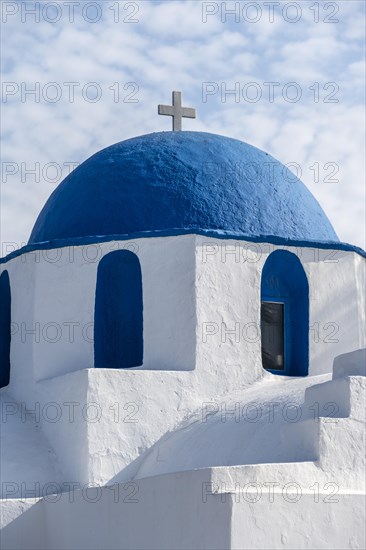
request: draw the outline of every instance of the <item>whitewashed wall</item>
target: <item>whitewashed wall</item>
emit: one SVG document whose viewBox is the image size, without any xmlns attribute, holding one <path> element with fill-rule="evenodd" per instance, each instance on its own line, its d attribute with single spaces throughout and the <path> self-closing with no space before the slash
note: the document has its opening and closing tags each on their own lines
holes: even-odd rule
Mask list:
<svg viewBox="0 0 366 550">
<path fill-rule="evenodd" d="M 365 272 L 366 260 L 354 252 L 302 249 L 302 260 L 309 282 L 310 306 L 310 331 L 309 335 L 310 355 L 310 363 L 309 374 L 318 374 L 331 371 L 335 356 L 365 347 L 366 343 L 365 306 L 365 295 L 366 283 Z"/>
<path fill-rule="evenodd" d="M 43 417 L 41 424 L 62 465 L 64 475 L 71 481 L 92 480 L 102 484 L 113 478 L 128 479 L 139 469 L 139 458 L 162 436 L 203 403 L 250 385 L 264 376 L 272 377 L 261 367 L 260 334 L 260 293 L 261 271 L 268 256 L 277 246 L 192 236 L 140 239 L 133 242 L 108 243 L 27 254 L 12 260 L 3 266 L 9 271 L 12 294 L 12 318 L 16 328 L 11 344 L 11 381 L 7 391 L 32 410 L 37 402 L 43 407 L 53 401 L 61 407 L 61 420 L 54 423 Z M 364 279 L 365 260 L 353 252 L 323 251 L 288 247 L 301 259 L 309 281 L 310 297 L 310 375 L 331 371 L 334 356 L 365 346 Z M 134 250 L 140 258 L 143 280 L 144 314 L 144 363 L 142 367 L 127 370 L 93 369 L 93 322 L 97 266 L 102 256 L 118 247 Z M 90 422 L 81 411 L 92 402 L 102 406 L 102 417 L 96 422 Z M 21 327 L 22 322 L 28 331 L 39 324 L 40 338 L 25 334 Z M 75 421 L 70 424 L 68 402 L 77 403 Z M 61 338 L 51 343 L 53 324 L 62 328 Z M 74 323 L 74 341 L 70 341 L 70 325 L 64 323 Z M 138 422 L 128 421 L 130 413 Z M 330 331 L 337 330 L 333 338 Z"/>
<path fill-rule="evenodd" d="M 236 373 L 236 365 L 240 368 L 240 380 L 246 382 L 256 379 L 262 373 L 260 331 L 260 297 L 261 273 L 265 262 L 272 251 L 285 248 L 265 243 L 253 243 L 197 237 L 196 259 L 197 311 L 197 362 L 207 373 L 216 366 L 227 375 L 232 371 Z M 307 275 L 309 286 L 309 375 L 331 372 L 334 358 L 340 354 L 365 347 L 366 341 L 365 310 L 365 259 L 354 252 L 297 247 L 285 247 L 289 251 L 298 256 Z"/>
<path fill-rule="evenodd" d="M 222 485 L 215 494 L 213 487 L 213 469 L 207 469 L 142 479 L 133 484 L 122 484 L 109 488 L 81 490 L 72 495 L 64 493 L 55 503 L 50 499 L 36 502 L 17 517 L 17 508 L 21 508 L 21 503 L 16 501 L 12 515 L 2 530 L 2 545 L 8 549 L 100 549 L 134 549 L 144 550 L 218 549 L 295 549 L 364 548 L 365 542 L 363 495 L 359 494 L 337 494 L 338 502 L 327 502 L 328 492 L 320 491 L 319 502 L 314 502 L 314 495 L 311 491 L 303 494 L 298 502 L 291 501 L 293 494 L 284 497 L 281 491 L 276 490 L 271 503 L 269 492 L 253 503 L 248 500 L 256 495 L 251 495 L 242 490 L 228 490 Z M 226 468 L 228 476 L 235 469 Z"/>
<path fill-rule="evenodd" d="M 136 241 L 104 243 L 28 253 L 7 263 L 12 289 L 12 320 L 16 329 L 12 337 L 11 348 L 12 359 L 11 384 L 15 383 L 19 376 L 26 380 L 30 371 L 36 381 L 94 366 L 93 331 L 95 294 L 98 263 L 103 256 L 119 248 L 126 248 L 135 252 L 140 259 L 143 278 L 144 324 L 144 369 L 192 370 L 195 366 L 195 355 L 194 236 L 178 238 L 143 239 Z"/>
<path fill-rule="evenodd" d="M 269 254 L 280 247 L 268 244 L 190 236 L 179 236 L 106 243 L 32 252 L 13 259 L 3 266 L 9 271 L 12 294 L 12 313 L 13 331 L 11 347 L 11 386 L 45 379 L 94 366 L 93 337 L 94 307 L 98 263 L 104 255 L 118 248 L 125 248 L 135 251 L 141 262 L 143 281 L 144 319 L 144 369 L 173 370 L 177 371 L 199 369 L 205 377 L 225 378 L 232 373 L 239 383 L 250 383 L 262 375 L 260 331 L 260 288 L 262 268 Z M 308 276 L 310 297 L 310 374 L 330 372 L 334 356 L 365 346 L 365 260 L 353 252 L 287 247 L 289 251 L 298 255 Z"/>
<path fill-rule="evenodd" d="M 36 278 L 36 262 L 37 256 L 34 254 L 20 256 L 0 266 L 1 271 L 7 270 L 9 274 L 11 297 L 11 336 L 10 359 L 11 364 L 10 377 L 10 385 L 13 395 L 20 400 L 27 398 L 31 392 L 32 398 L 35 391 L 34 383 L 35 379 L 34 365 L 33 346 L 34 337 L 26 331 L 32 330 L 34 326 L 35 292 Z"/>
</svg>

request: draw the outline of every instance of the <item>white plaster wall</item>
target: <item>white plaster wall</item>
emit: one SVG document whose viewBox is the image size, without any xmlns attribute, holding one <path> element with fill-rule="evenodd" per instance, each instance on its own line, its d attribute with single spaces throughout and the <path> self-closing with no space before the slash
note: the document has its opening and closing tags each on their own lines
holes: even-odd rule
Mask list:
<svg viewBox="0 0 366 550">
<path fill-rule="evenodd" d="M 62 471 L 62 490 L 69 490 L 64 483 L 77 483 L 86 484 L 89 478 L 88 465 L 89 458 L 88 423 L 89 413 L 92 420 L 93 406 L 88 409 L 87 405 L 88 385 L 88 369 L 83 369 L 72 373 L 39 382 L 37 388 L 36 402 L 39 403 L 40 415 L 40 425 L 55 453 Z M 27 403 L 29 407 L 33 406 L 29 397 Z"/>
<path fill-rule="evenodd" d="M 34 321 L 36 268 L 38 258 L 37 254 L 33 253 L 20 256 L 0 266 L 2 271 L 7 270 L 9 275 L 11 294 L 11 337 L 10 360 L 11 363 L 9 391 L 20 401 L 25 399 L 34 384 L 34 341 L 36 336 L 26 332 L 35 329 Z"/>
<path fill-rule="evenodd" d="M 320 490 L 318 503 L 311 491 L 304 492 L 296 503 L 296 494 L 276 489 L 271 497 L 269 492 L 264 491 L 260 498 L 255 501 L 256 493 L 239 486 L 233 489 L 221 485 L 215 490 L 213 470 L 208 469 L 148 478 L 128 485 L 122 484 L 109 488 L 97 489 L 62 495 L 56 502 L 44 500 L 35 504 L 4 527 L 2 534 L 3 548 L 20 550 L 24 548 L 53 549 L 137 549 L 141 550 L 236 549 L 324 549 L 365 548 L 364 518 L 364 496 L 356 493 L 339 493 L 337 502 L 327 502 L 329 491 Z M 226 475 L 229 480 L 232 468 L 226 468 Z"/>
<path fill-rule="evenodd" d="M 0 499 L 18 498 L 22 496 L 28 499 L 39 496 L 41 492 L 40 488 L 46 485 L 51 481 L 59 483 L 64 479 L 55 453 L 40 427 L 40 414 L 29 413 L 16 401 L 10 396 L 6 388 L 1 388 L 0 393 L 0 436 L 1 440 L 0 451 Z"/>
<path fill-rule="evenodd" d="M 341 354 L 365 347 L 366 330 L 365 319 L 365 288 L 366 284 L 365 273 L 366 260 L 354 252 L 306 249 L 302 249 L 301 257 L 309 282 L 310 308 L 310 328 L 309 337 L 310 357 L 309 374 L 318 374 L 332 371 L 333 359 Z"/>
<path fill-rule="evenodd" d="M 44 250 L 36 270 L 36 291 L 34 316 L 41 326 L 41 340 L 34 347 L 34 366 L 36 381 L 85 368 L 93 368 L 93 326 L 95 286 L 97 263 L 94 258 L 97 249 L 93 247 L 69 247 L 53 250 Z"/>
<path fill-rule="evenodd" d="M 271 244 L 207 238 L 191 235 L 186 236 L 139 239 L 135 241 L 112 242 L 28 253 L 9 262 L 3 267 L 9 270 L 12 293 L 12 319 L 15 329 L 11 345 L 12 368 L 12 387 L 17 391 L 32 379 L 41 380 L 85 368 L 93 368 L 93 329 L 95 292 L 98 263 L 105 254 L 119 248 L 134 250 L 141 261 L 143 279 L 144 317 L 144 369 L 173 370 L 193 370 L 197 365 L 205 377 L 217 378 L 218 386 L 228 374 L 239 383 L 250 383 L 263 375 L 260 348 L 260 293 L 261 271 L 269 253 L 279 248 Z M 288 247 L 302 262 L 308 278 L 310 291 L 310 374 L 330 372 L 334 356 L 365 346 L 365 261 L 357 253 Z M 36 328 L 37 335 L 28 333 Z"/>
<path fill-rule="evenodd" d="M 310 491 L 301 495 L 297 503 L 297 493 L 285 493 L 286 499 L 281 493 L 275 494 L 273 503 L 269 501 L 269 495 L 264 496 L 257 502 L 253 504 L 246 502 L 242 496 L 232 495 L 233 502 L 231 544 L 230 548 L 234 550 L 257 549 L 267 550 L 282 549 L 322 549 L 343 550 L 347 548 L 364 548 L 366 543 L 364 525 L 365 521 L 364 496 L 360 494 L 338 494 L 336 502 L 328 502 L 329 493 L 320 493 L 318 502 L 314 502 L 314 495 Z M 248 498 L 256 498 L 255 493 Z"/>
<path fill-rule="evenodd" d="M 209 548 L 213 550 L 230 547 L 230 527 L 231 503 L 223 506 L 218 499 L 212 498 L 207 502 L 202 502 L 202 480 L 210 480 L 210 471 L 205 471 L 150 478 L 138 483 L 116 485 L 112 488 L 102 488 L 79 491 L 72 494 L 64 494 L 55 502 L 44 500 L 34 506 L 5 527 L 2 532 L 2 543 L 6 549 L 38 548 L 39 550 L 64 549 L 144 549 L 148 550 Z"/>
<path fill-rule="evenodd" d="M 20 500 L 18 499 L 10 500 L 0 500 L 0 547 L 3 549 L 37 549 L 42 550 L 47 548 L 44 506 L 41 499 L 29 499 Z"/>
<path fill-rule="evenodd" d="M 73 249 L 73 262 L 64 254 L 55 261 L 58 251 L 47 251 L 46 256 L 33 253 L 12 260 L 1 267 L 8 269 L 12 293 L 12 320 L 18 325 L 25 321 L 27 329 L 34 328 L 34 324 L 76 322 L 80 325 L 93 322 L 97 264 L 101 256 L 121 246 L 132 245 L 141 262 L 144 290 L 144 364 L 142 368 L 123 370 L 93 369 L 93 345 L 75 329 L 75 342 L 59 340 L 53 343 L 17 332 L 13 335 L 11 353 L 12 366 L 9 392 L 19 400 L 24 400 L 31 410 L 37 401 L 42 409 L 52 402 L 61 408 L 61 417 L 56 423 L 41 415 L 41 426 L 59 460 L 64 480 L 83 484 L 91 481 L 101 484 L 131 480 L 138 475 L 144 455 L 159 438 L 176 427 L 204 403 L 246 388 L 263 377 L 275 381 L 280 379 L 263 371 L 260 359 L 259 309 L 261 271 L 268 254 L 279 247 L 191 236 L 140 240 L 133 243 L 108 243 L 84 250 Z M 329 332 L 320 334 L 317 342 L 310 340 L 310 374 L 330 372 L 335 355 L 364 346 L 364 260 L 352 252 L 319 251 L 327 257 L 317 257 L 318 250 L 289 248 L 301 258 L 308 277 L 310 290 L 310 326 L 319 323 L 319 330 L 324 330 L 326 323 L 338 323 L 339 342 L 329 342 Z M 174 511 L 171 523 L 190 549 L 201 537 L 205 544 L 228 544 L 227 531 L 224 538 L 205 539 L 205 513 L 197 501 L 194 505 L 196 526 L 188 536 L 180 519 L 190 512 L 192 487 L 185 472 L 181 489 L 173 482 L 149 481 L 150 500 L 148 508 L 156 508 L 147 539 L 141 538 L 141 549 L 148 541 L 160 548 L 173 547 L 172 533 L 166 531 L 163 517 Z M 103 547 L 99 537 L 120 533 L 121 511 L 108 505 L 89 507 L 93 515 L 83 511 L 82 507 L 68 507 L 56 511 L 56 504 L 47 504 L 47 548 L 57 548 L 60 539 L 67 548 L 67 528 L 83 548 L 74 524 L 80 516 L 85 526 L 96 525 L 101 533 L 84 540 L 91 548 Z M 360 513 L 358 495 L 344 495 L 336 512 L 340 517 L 347 506 L 354 506 L 356 513 L 354 523 L 349 517 L 349 528 L 358 529 Z M 286 532 L 284 547 L 308 548 L 304 525 L 300 522 L 298 537 Z M 129 508 L 123 514 L 134 535 L 147 513 L 147 508 L 141 505 L 130 519 Z M 245 504 L 239 515 L 248 514 L 248 530 L 256 531 L 256 516 L 251 505 Z M 93 404 L 100 408 L 98 421 L 89 421 L 82 410 Z M 6 534 L 20 547 L 17 520 L 13 520 Z M 186 485 L 188 493 L 175 509 L 170 498 Z M 233 529 L 233 544 L 239 546 L 246 532 L 239 525 Z M 253 471 L 256 475 L 278 475 L 277 465 L 272 471 L 259 467 Z M 329 511 L 321 505 L 319 530 L 329 519 Z M 54 527 L 60 517 L 66 518 L 66 526 L 54 540 L 48 530 L 59 534 L 61 527 Z M 293 513 L 285 501 L 278 512 L 281 519 Z M 211 323 L 214 333 L 203 338 L 203 323 Z M 33 512 L 26 512 L 20 521 L 28 522 L 28 529 Z M 75 406 L 74 420 L 70 422 L 70 402 Z M 120 537 L 111 541 L 111 546 L 122 547 Z M 214 516 L 208 511 L 209 521 L 216 523 L 217 507 Z M 264 514 L 271 515 L 273 510 L 262 504 Z M 34 547 L 42 547 L 39 532 Z M 279 545 L 277 530 L 271 542 Z M 227 526 L 217 521 L 218 530 L 225 530 Z M 163 493 L 167 495 L 162 505 L 159 499 Z M 154 520 L 161 527 L 153 529 Z"/>
<path fill-rule="evenodd" d="M 260 329 L 260 270 L 263 259 L 262 247 L 268 249 L 270 245 L 247 243 L 242 241 L 214 239 L 197 236 L 196 255 L 197 349 L 197 364 L 207 377 L 214 375 L 219 379 L 222 375 L 236 379 L 237 386 L 252 382 L 262 376 Z"/>
<path fill-rule="evenodd" d="M 141 239 L 134 241 L 141 264 L 143 281 L 144 323 L 144 357 L 143 368 L 163 370 L 193 370 L 196 364 L 195 343 L 195 328 L 196 322 L 195 299 L 195 260 L 194 256 L 195 242 L 195 235 Z"/>
<path fill-rule="evenodd" d="M 260 290 L 262 269 L 270 253 L 276 250 L 285 248 L 299 257 L 307 276 L 309 285 L 309 374 L 331 373 L 333 361 L 336 356 L 365 346 L 366 331 L 365 318 L 365 259 L 354 252 L 297 247 L 285 247 L 262 243 L 250 243 L 242 241 L 215 239 L 197 236 L 196 255 L 197 333 L 197 364 L 207 372 L 225 367 L 226 373 L 235 371 L 235 366 L 239 368 L 241 381 L 249 382 L 262 376 L 260 330 Z"/>
<path fill-rule="evenodd" d="M 83 448 L 87 449 L 86 458 L 81 469 L 85 473 L 80 479 L 80 470 L 73 469 L 73 480 L 86 479 L 101 484 L 113 481 L 126 481 L 137 475 L 140 467 L 153 445 L 168 432 L 174 432 L 184 419 L 189 417 L 196 410 L 201 411 L 204 404 L 219 400 L 221 396 L 226 395 L 244 386 L 239 377 L 208 376 L 207 380 L 200 370 L 190 371 L 180 371 L 132 370 L 90 369 L 68 374 L 70 388 L 75 384 L 88 388 L 86 393 L 78 408 L 79 412 L 85 407 L 90 406 L 96 420 L 88 421 L 84 419 L 78 445 L 74 452 L 79 454 Z M 47 425 L 47 435 L 54 446 L 72 466 L 67 454 L 70 438 L 67 428 L 61 433 L 59 426 Z M 61 384 L 55 379 L 41 382 L 50 397 L 51 388 L 55 400 L 63 401 L 66 389 L 61 376 Z M 73 426 L 73 429 L 77 438 L 77 427 Z"/>
<path fill-rule="evenodd" d="M 19 330 L 12 340 L 12 375 L 15 381 L 21 376 L 22 380 L 41 380 L 94 366 L 93 333 L 95 294 L 98 263 L 105 254 L 123 248 L 134 251 L 140 258 L 143 280 L 144 318 L 144 369 L 192 370 L 195 366 L 194 236 L 184 236 L 179 238 L 142 239 L 135 241 L 111 242 L 28 253 L 5 264 L 9 272 L 12 289 L 12 319 Z M 26 332 L 36 328 L 36 335 Z"/>
<path fill-rule="evenodd" d="M 73 342 L 69 341 L 69 329 L 62 333 L 62 338 L 53 343 L 41 338 L 37 343 L 32 335 L 22 342 L 16 334 L 12 341 L 12 361 L 10 393 L 32 410 L 37 402 L 43 407 L 54 401 L 62 410 L 60 422 L 53 423 L 47 418 L 41 419 L 42 427 L 60 460 L 65 476 L 75 482 L 89 480 L 104 483 L 112 478 L 129 479 L 138 471 L 142 455 L 164 434 L 172 430 L 203 403 L 245 388 L 264 376 L 273 377 L 264 371 L 261 364 L 260 339 L 260 289 L 261 271 L 269 253 L 279 247 L 231 240 L 209 239 L 199 236 L 140 239 L 134 242 L 113 242 L 37 254 L 31 253 L 7 263 L 12 287 L 12 317 L 19 324 L 24 321 L 32 328 L 36 321 L 43 327 L 55 322 L 60 328 L 65 322 L 76 322 Z M 134 250 L 140 258 L 143 277 L 144 307 L 144 366 L 136 369 L 119 370 L 93 369 L 93 341 L 83 337 L 82 327 L 93 323 L 97 265 L 101 257 L 120 246 Z M 331 371 L 333 359 L 337 354 L 361 347 L 365 316 L 361 309 L 364 299 L 362 283 L 364 260 L 352 252 L 335 252 L 336 261 L 326 261 L 314 256 L 318 250 L 290 248 L 300 257 L 308 277 L 310 290 L 310 326 L 318 322 L 321 331 L 329 321 L 339 325 L 339 342 L 329 343 L 320 332 L 319 342 L 310 340 L 310 375 Z M 95 402 L 102 410 L 98 422 L 89 422 L 79 411 Z M 79 419 L 70 425 L 68 402 L 76 403 Z M 332 251 L 319 251 L 334 260 Z"/>
</svg>

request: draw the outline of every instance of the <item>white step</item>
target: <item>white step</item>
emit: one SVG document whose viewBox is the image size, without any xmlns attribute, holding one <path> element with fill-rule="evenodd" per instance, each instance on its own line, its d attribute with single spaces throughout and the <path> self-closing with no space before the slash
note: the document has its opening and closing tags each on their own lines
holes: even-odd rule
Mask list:
<svg viewBox="0 0 366 550">
<path fill-rule="evenodd" d="M 311 418 L 327 417 L 328 418 L 344 418 L 349 416 L 350 412 L 350 395 L 349 378 L 341 378 L 312 386 L 306 389 L 305 395 L 305 399 L 303 407 L 307 415 Z"/>
<path fill-rule="evenodd" d="M 334 360 L 333 367 L 333 379 L 342 378 L 348 376 L 366 376 L 366 348 L 337 356 Z"/>
<path fill-rule="evenodd" d="M 365 424 L 356 420 L 349 418 L 343 418 L 336 421 L 324 418 L 320 418 L 318 423 L 319 435 L 319 466 L 328 476 L 340 485 L 351 487 L 355 487 L 361 491 L 365 489 L 365 479 L 364 475 L 365 469 Z"/>
</svg>

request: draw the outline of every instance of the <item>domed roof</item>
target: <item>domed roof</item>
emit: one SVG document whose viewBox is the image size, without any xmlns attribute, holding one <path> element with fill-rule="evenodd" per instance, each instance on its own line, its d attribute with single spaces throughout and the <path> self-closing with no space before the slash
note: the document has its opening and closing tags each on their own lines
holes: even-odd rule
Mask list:
<svg viewBox="0 0 366 550">
<path fill-rule="evenodd" d="M 284 166 L 266 153 L 241 141 L 213 134 L 183 131 L 155 133 L 130 139 L 105 148 L 91 157 L 74 170 L 53 192 L 38 217 L 30 237 L 29 243 L 90 236 L 121 235 L 139 232 L 177 229 L 220 230 L 250 237 L 274 236 L 297 240 L 324 241 L 338 241 L 337 235 L 321 207 L 302 182 Z"/>
</svg>

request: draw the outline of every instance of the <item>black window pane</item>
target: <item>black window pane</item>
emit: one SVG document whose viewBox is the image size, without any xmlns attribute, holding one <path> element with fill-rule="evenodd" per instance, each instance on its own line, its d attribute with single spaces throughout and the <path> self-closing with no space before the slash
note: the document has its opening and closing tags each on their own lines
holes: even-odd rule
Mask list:
<svg viewBox="0 0 366 550">
<path fill-rule="evenodd" d="M 284 303 L 266 302 L 261 302 L 261 323 L 262 345 L 262 363 L 264 368 L 268 370 L 284 370 L 285 367 L 284 362 Z"/>
</svg>

